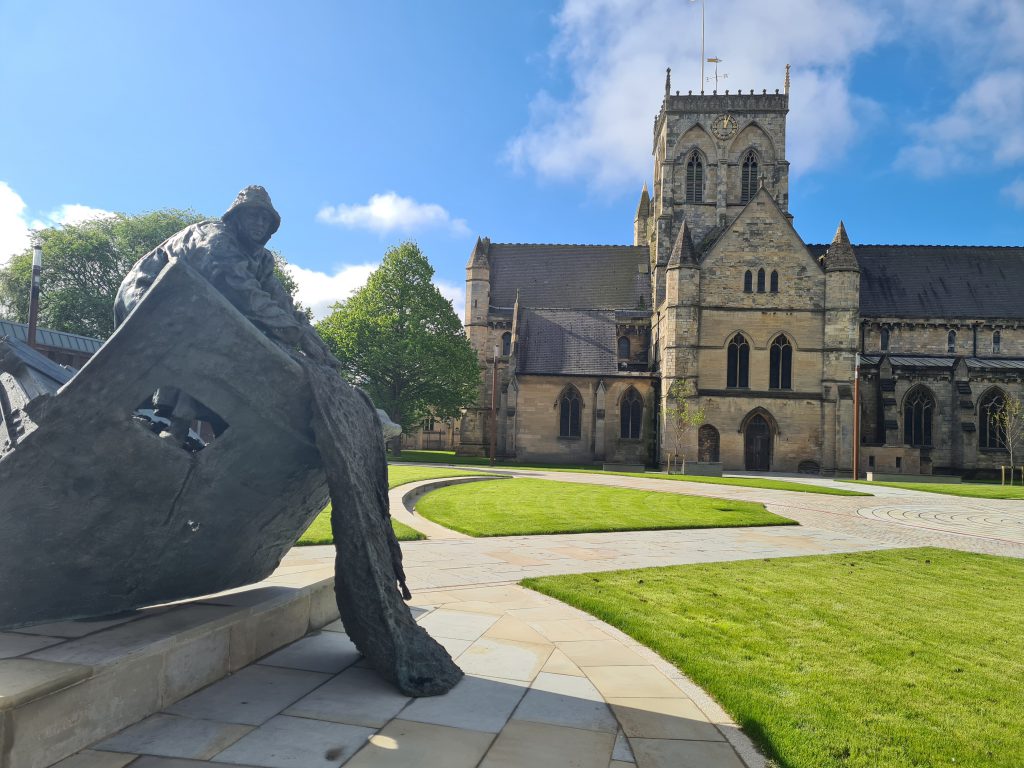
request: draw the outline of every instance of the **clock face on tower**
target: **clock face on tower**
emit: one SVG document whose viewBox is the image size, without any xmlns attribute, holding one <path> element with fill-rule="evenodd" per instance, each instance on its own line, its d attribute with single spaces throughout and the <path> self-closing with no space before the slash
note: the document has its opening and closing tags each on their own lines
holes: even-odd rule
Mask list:
<svg viewBox="0 0 1024 768">
<path fill-rule="evenodd" d="M 715 117 L 711 125 L 711 131 L 718 139 L 727 139 L 735 133 L 737 126 L 735 118 L 728 114 L 722 114 Z"/>
</svg>

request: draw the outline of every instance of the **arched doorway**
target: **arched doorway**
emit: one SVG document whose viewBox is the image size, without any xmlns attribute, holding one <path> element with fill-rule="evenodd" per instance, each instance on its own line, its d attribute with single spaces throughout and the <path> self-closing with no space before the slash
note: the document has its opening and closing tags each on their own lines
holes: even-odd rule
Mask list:
<svg viewBox="0 0 1024 768">
<path fill-rule="evenodd" d="M 772 430 L 767 420 L 760 414 L 756 414 L 748 422 L 744 431 L 745 461 L 745 469 L 749 471 L 769 471 L 771 463 L 772 437 Z"/>
</svg>

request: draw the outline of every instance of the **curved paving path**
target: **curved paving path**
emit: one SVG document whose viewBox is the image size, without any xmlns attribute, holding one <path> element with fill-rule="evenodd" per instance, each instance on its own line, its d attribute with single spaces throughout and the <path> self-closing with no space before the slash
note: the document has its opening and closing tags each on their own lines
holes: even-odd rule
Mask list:
<svg viewBox="0 0 1024 768">
<path fill-rule="evenodd" d="M 499 469 L 503 474 L 765 502 L 771 511 L 798 520 L 801 526 L 505 537 L 474 539 L 446 530 L 406 510 L 401 499 L 421 482 L 390 491 L 393 517 L 433 536 L 431 540 L 402 543 L 418 621 L 455 656 L 468 676 L 444 698 L 410 700 L 393 692 L 364 667 L 338 621 L 67 760 L 68 768 L 194 768 L 228 764 L 280 768 L 319 768 L 345 765 L 354 768 L 552 768 L 572 765 L 581 768 L 764 768 L 765 761 L 717 704 L 672 666 L 608 624 L 514 584 L 524 576 L 928 545 L 1024 557 L 1024 503 L 961 498 L 879 487 L 868 497 L 845 497 L 645 478 Z M 333 574 L 334 547 L 305 547 L 292 550 L 269 582 L 280 585 L 302 584 Z"/>
</svg>

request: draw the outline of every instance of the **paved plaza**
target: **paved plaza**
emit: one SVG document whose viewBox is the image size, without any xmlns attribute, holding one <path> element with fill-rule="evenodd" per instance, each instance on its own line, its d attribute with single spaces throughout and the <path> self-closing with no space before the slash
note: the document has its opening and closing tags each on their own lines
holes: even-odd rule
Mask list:
<svg viewBox="0 0 1024 768">
<path fill-rule="evenodd" d="M 472 539 L 436 526 L 407 510 L 401 501 L 418 483 L 391 491 L 392 515 L 433 538 L 403 545 L 416 619 L 449 650 L 467 677 L 447 696 L 415 700 L 402 696 L 367 669 L 338 621 L 273 653 L 62 762 L 64 768 L 193 768 L 226 764 L 271 768 L 316 768 L 320 766 L 450 768 L 577 767 L 612 768 L 762 768 L 764 761 L 727 715 L 679 671 L 614 628 L 561 603 L 515 585 L 523 577 L 689 563 L 822 554 L 925 545 L 1024 557 L 1024 502 L 981 500 L 849 484 L 842 487 L 874 491 L 875 496 L 849 497 L 617 476 L 515 471 L 507 474 L 765 502 L 770 510 L 799 521 L 800 526 L 507 537 Z M 294 548 L 268 583 L 286 587 L 333 575 L 334 547 Z"/>
</svg>

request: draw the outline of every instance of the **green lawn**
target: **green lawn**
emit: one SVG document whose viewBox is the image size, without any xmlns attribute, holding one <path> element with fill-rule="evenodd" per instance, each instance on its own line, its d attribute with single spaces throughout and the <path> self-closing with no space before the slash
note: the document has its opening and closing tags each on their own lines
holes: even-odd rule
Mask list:
<svg viewBox="0 0 1024 768">
<path fill-rule="evenodd" d="M 923 768 L 927 766 L 984 766 L 988 768 L 1021 768 L 1024 758 L 1024 560 L 933 549 L 908 549 L 854 554 L 721 563 L 529 579 L 523 584 L 598 616 L 659 653 L 711 693 L 761 747 L 784 768 Z"/>
<path fill-rule="evenodd" d="M 460 476 L 487 474 L 481 472 L 443 468 L 389 465 L 388 473 L 389 489 L 405 484 L 422 480 Z M 334 544 L 330 523 L 331 505 L 329 504 L 316 518 L 297 543 L 298 546 L 311 545 Z M 407 541 L 425 539 L 424 535 L 402 523 L 392 520 L 392 525 L 399 541 Z"/>
<path fill-rule="evenodd" d="M 670 474 L 654 471 L 643 473 L 637 473 L 606 471 L 593 466 L 541 464 L 522 464 L 498 461 L 496 466 L 500 468 L 568 472 L 583 472 L 610 475 L 664 479 L 711 484 L 845 496 L 870 496 L 870 493 L 864 493 L 828 486 L 821 486 L 792 481 L 763 478 L 718 477 L 680 475 Z M 394 462 L 406 462 L 460 464 L 470 466 L 484 466 L 489 464 L 489 459 L 480 457 L 470 457 L 458 456 L 452 451 L 423 451 L 407 450 L 402 452 L 401 458 L 397 459 L 389 455 L 389 459 Z"/>
<path fill-rule="evenodd" d="M 474 536 L 493 536 L 664 529 L 755 526 L 796 524 L 791 520 L 769 513 L 762 504 L 558 481 L 515 478 L 508 480 L 480 482 L 443 488 L 430 492 L 417 502 L 417 513 L 443 526 Z"/>
<path fill-rule="evenodd" d="M 866 485 L 877 485 L 933 493 L 938 493 L 966 497 L 972 497 L 992 499 L 1024 499 L 1024 487 L 1017 485 L 1013 486 L 982 483 L 965 483 L 957 484 L 923 483 L 877 482 L 857 481 Z"/>
</svg>

